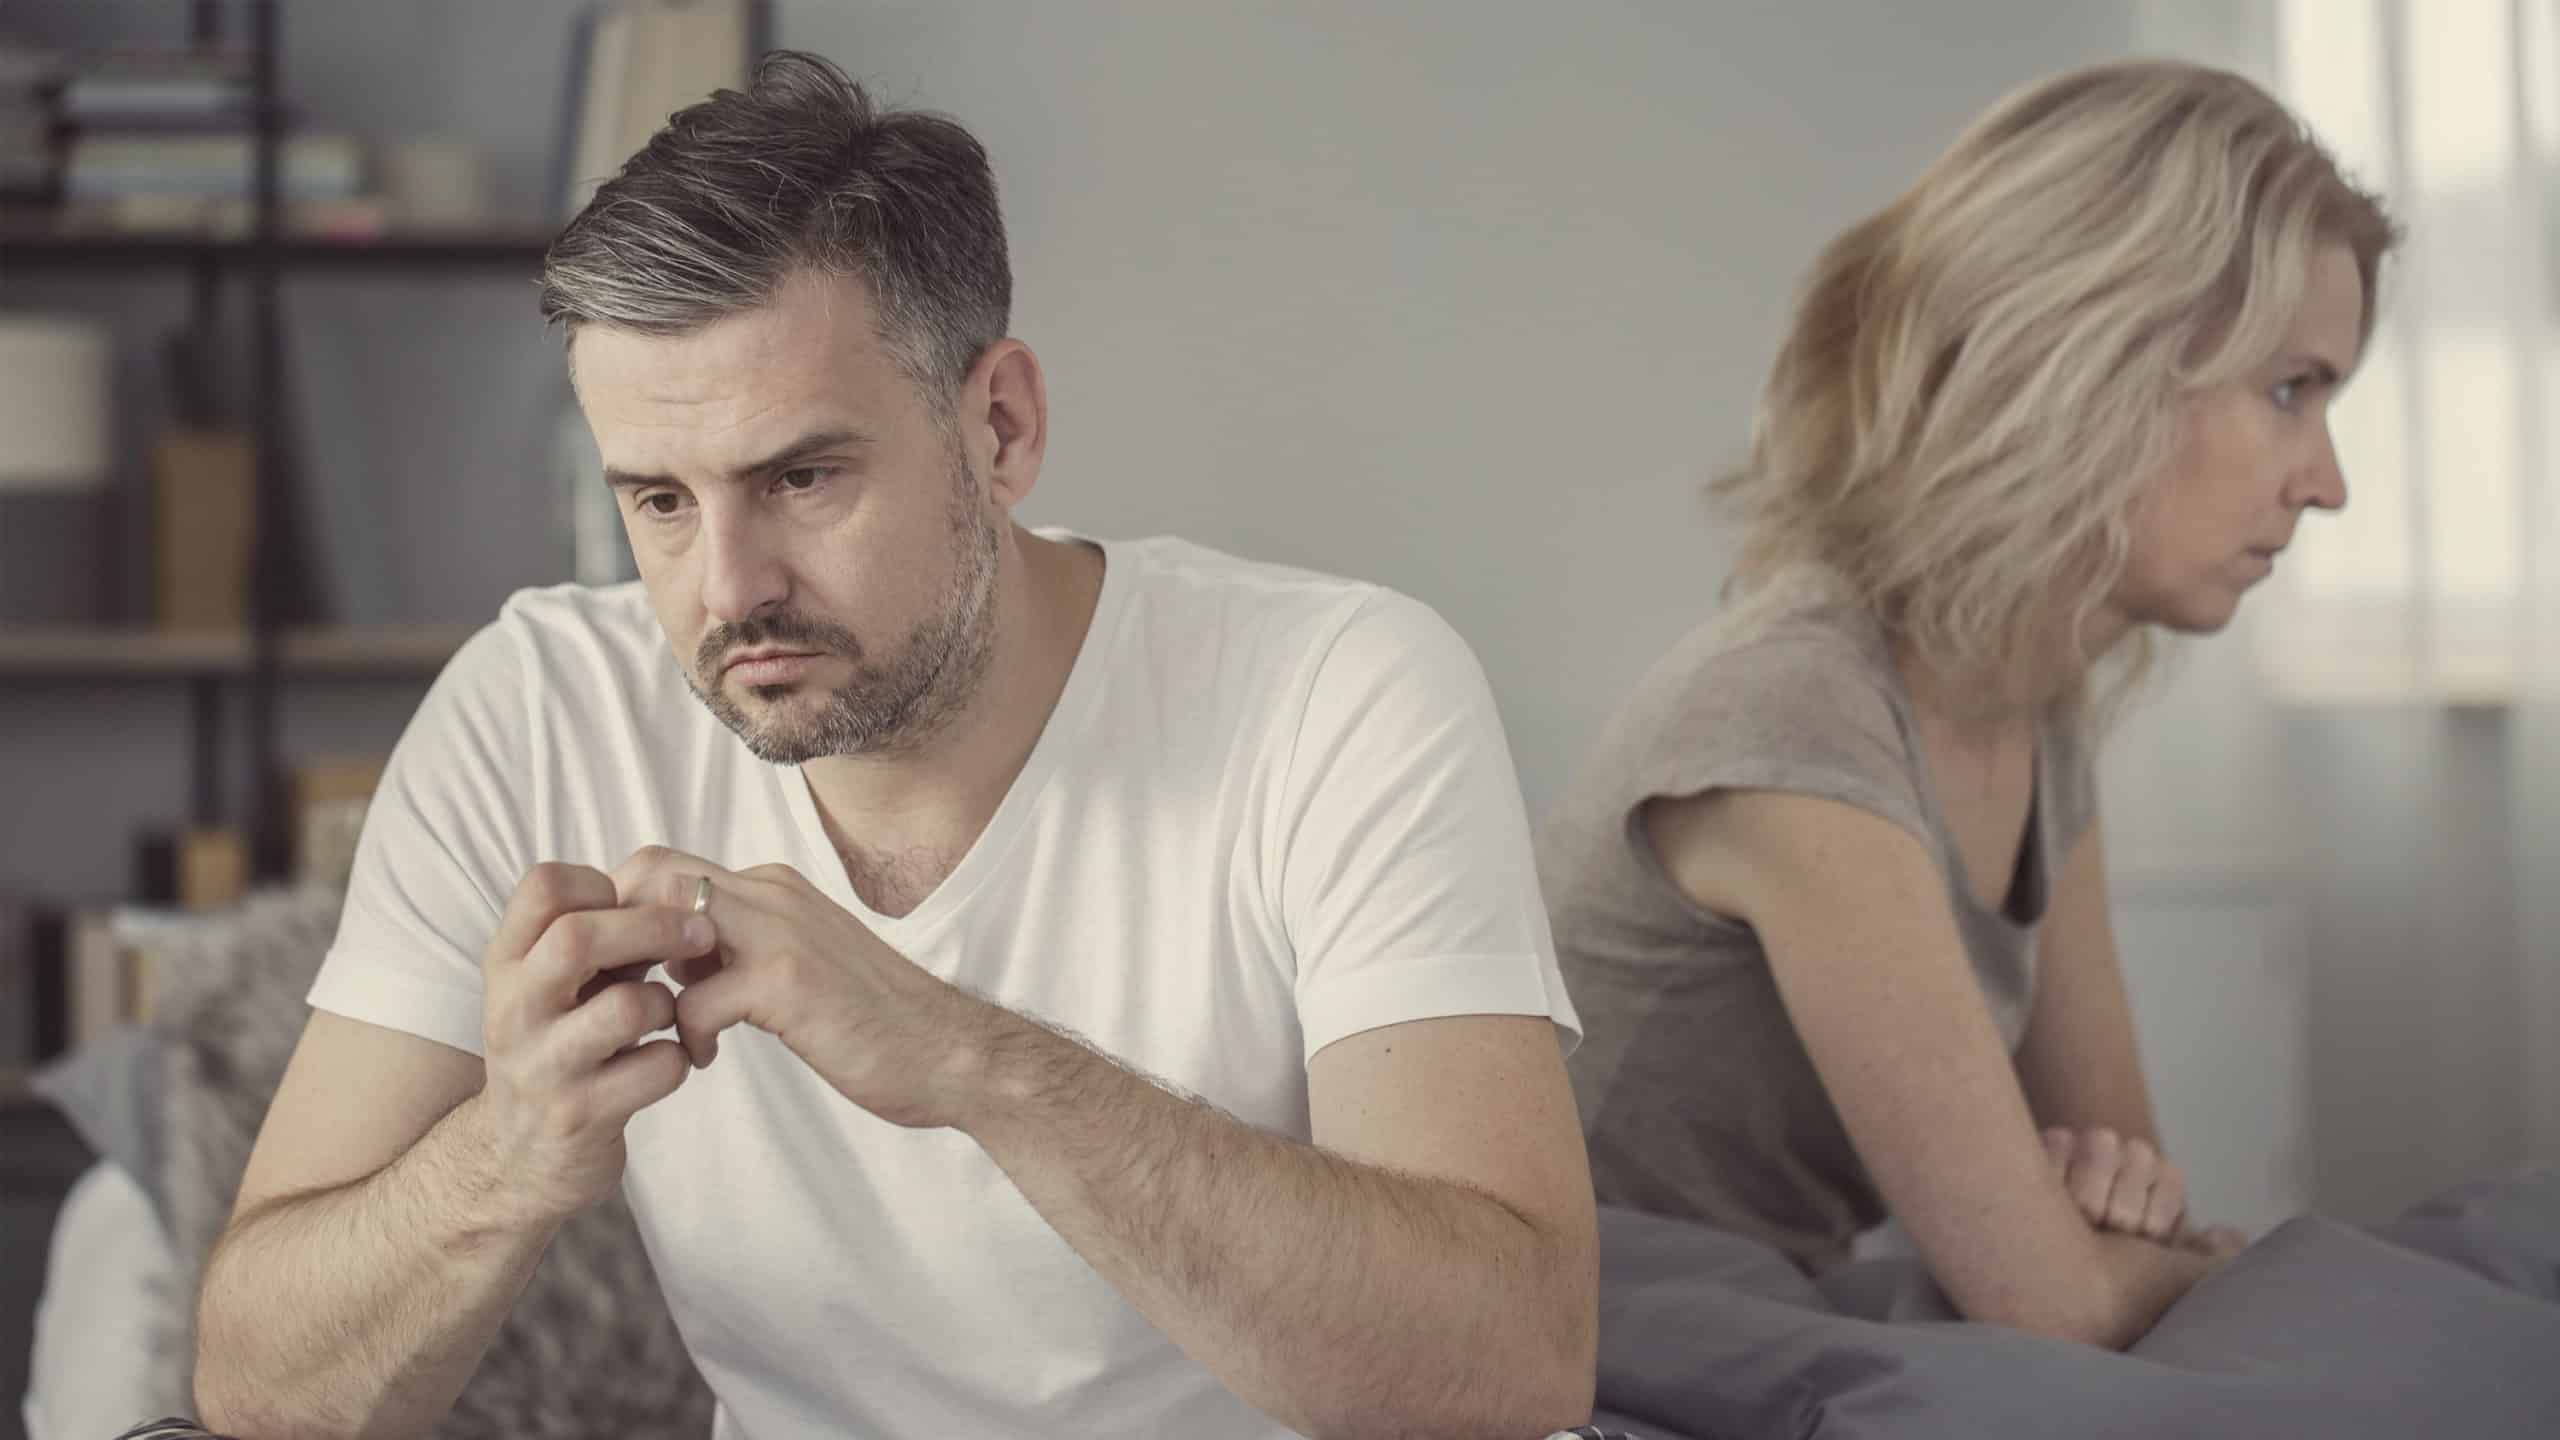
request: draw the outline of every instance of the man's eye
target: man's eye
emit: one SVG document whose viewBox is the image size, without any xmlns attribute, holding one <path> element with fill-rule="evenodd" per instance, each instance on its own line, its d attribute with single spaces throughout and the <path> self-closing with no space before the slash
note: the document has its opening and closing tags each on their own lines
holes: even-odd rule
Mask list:
<svg viewBox="0 0 2560 1440">
<path fill-rule="evenodd" d="M 641 497 L 636 507 L 655 518 L 665 518 L 674 515 L 681 507 L 681 499 L 670 492 L 660 491 Z"/>
<path fill-rule="evenodd" d="M 803 467 L 784 472 L 778 479 L 779 485 L 786 490 L 804 492 L 815 488 L 825 477 L 825 471 L 814 467 Z"/>
</svg>

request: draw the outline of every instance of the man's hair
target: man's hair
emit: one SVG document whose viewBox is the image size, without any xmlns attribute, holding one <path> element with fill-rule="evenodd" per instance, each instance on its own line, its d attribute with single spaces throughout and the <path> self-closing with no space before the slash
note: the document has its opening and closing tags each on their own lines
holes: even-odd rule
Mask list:
<svg viewBox="0 0 2560 1440">
<path fill-rule="evenodd" d="M 590 323 L 659 336 L 686 334 L 770 300 L 800 270 L 860 278 L 868 288 L 884 345 L 930 398 L 944 403 L 984 350 L 1007 332 L 1011 281 L 996 187 L 984 148 L 956 122 L 935 114 L 881 109 L 832 62 L 802 52 L 775 51 L 761 58 L 745 91 L 723 90 L 676 113 L 559 234 L 545 258 L 541 303 L 545 319 L 574 333 Z"/>
<path fill-rule="evenodd" d="M 1715 487 L 1746 532 L 1735 585 L 1745 595 L 1782 572 L 1827 573 L 1928 663 L 1999 693 L 2045 677 L 2018 673 L 2046 663 L 2057 618 L 2072 637 L 2115 587 L 2127 560 L 2133 511 L 2175 450 L 2183 398 L 2261 365 L 2281 347 L 2322 246 L 2344 244 L 2363 282 L 2362 342 L 2373 329 L 2380 269 L 2397 231 L 2378 200 L 2352 183 L 2290 113 L 2246 79 L 2193 65 L 2133 61 L 2071 72 L 2013 94 L 1970 128 L 1901 199 L 1837 237 L 1817 260 L 1760 403 L 1749 462 Z M 2140 675 L 2148 637 L 2135 633 L 2121 690 Z"/>
</svg>

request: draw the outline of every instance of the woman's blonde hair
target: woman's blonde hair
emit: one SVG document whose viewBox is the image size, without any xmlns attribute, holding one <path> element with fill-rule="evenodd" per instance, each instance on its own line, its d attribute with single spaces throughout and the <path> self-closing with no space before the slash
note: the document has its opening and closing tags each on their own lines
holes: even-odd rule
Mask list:
<svg viewBox="0 0 2560 1440">
<path fill-rule="evenodd" d="M 2371 334 L 2378 270 L 2397 233 L 2377 198 L 2353 185 L 2282 105 L 2238 75 L 2180 63 L 2131 61 L 2070 72 L 2011 95 L 1971 127 L 1899 200 L 1832 241 L 1813 267 L 1759 405 L 1748 464 L 1712 487 L 1746 528 L 1732 590 L 1744 598 L 1781 573 L 1813 570 L 1875 614 L 1893 640 L 1942 674 L 1994 697 L 2077 689 L 2097 657 L 2066 651 L 2120 580 L 2135 506 L 2176 448 L 2182 397 L 2265 364 L 2290 330 L 2315 254 L 2330 242 L 2351 250 L 2365 290 L 2362 340 Z M 2147 639 L 2134 640 L 2121 688 L 2129 688 L 2147 661 Z"/>
</svg>

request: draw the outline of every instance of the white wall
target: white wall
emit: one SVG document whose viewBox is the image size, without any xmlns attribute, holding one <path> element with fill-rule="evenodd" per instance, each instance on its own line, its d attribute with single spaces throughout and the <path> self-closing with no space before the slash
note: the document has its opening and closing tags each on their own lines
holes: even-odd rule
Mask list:
<svg viewBox="0 0 2560 1440">
<path fill-rule="evenodd" d="M 888 99 L 951 111 L 990 145 L 1013 229 L 1018 322 L 1050 371 L 1055 441 L 1031 517 L 1114 535 L 1163 532 L 1395 584 L 1437 605 L 1478 649 L 1500 698 L 1532 813 L 1543 813 L 1593 733 L 1647 665 L 1710 609 L 1730 553 L 1702 506 L 1699 485 L 1743 452 L 1753 403 L 1798 277 L 1823 239 L 1895 194 L 1976 111 L 2043 72 L 2144 48 L 2215 57 L 2260 43 L 2243 16 L 2194 0 L 2059 6 L 2020 0 L 1951 3 L 1641 4 L 1215 5 L 838 5 L 784 1 L 775 41 L 831 54 Z M 2122 945 L 2164 1123 L 2210 1218 L 2262 1227 L 2310 1203 L 2314 1130 L 2301 916 L 2283 869 L 2292 830 L 2275 801 L 2281 716 L 2225 701 L 2250 659 L 2238 637 L 2186 654 L 2107 760 Z"/>
<path fill-rule="evenodd" d="M 1984 0 L 1897 7 L 1871 3 L 981 4 L 783 3 L 775 43 L 827 52 L 889 99 L 951 111 L 991 147 L 1012 229 L 1019 332 L 1045 360 L 1055 440 L 1032 520 L 1121 535 L 1170 531 L 1246 553 L 1384 581 L 1433 603 L 1473 642 L 1497 689 L 1533 813 L 1542 813 L 1581 748 L 1645 666 L 1709 611 L 1728 551 L 1705 517 L 1699 486 L 1746 446 L 1749 416 L 1795 282 L 1824 238 L 1893 195 L 1976 110 L 2042 71 L 2121 52 L 2133 23 L 2123 7 Z"/>
</svg>

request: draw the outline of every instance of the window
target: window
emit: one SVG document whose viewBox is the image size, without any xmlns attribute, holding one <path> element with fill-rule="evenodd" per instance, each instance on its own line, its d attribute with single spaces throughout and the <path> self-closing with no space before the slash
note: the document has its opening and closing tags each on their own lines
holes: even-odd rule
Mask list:
<svg viewBox="0 0 2560 1440">
<path fill-rule="evenodd" d="M 2384 194 L 2409 233 L 2406 247 L 2386 273 L 2381 318 L 2359 374 L 2333 410 L 2333 425 L 2352 500 L 2344 515 L 2319 518 L 2292 557 L 2259 643 L 2279 688 L 2297 698 L 2323 700 L 2429 699 L 2500 704 L 2515 690 L 2527 581 L 2560 558 L 2536 555 L 2524 536 L 2549 533 L 2555 427 L 2560 425 L 2560 283 L 2560 25 L 2560 0 L 2284 0 L 2277 6 L 2277 82 L 2290 103 L 2359 182 Z"/>
</svg>

